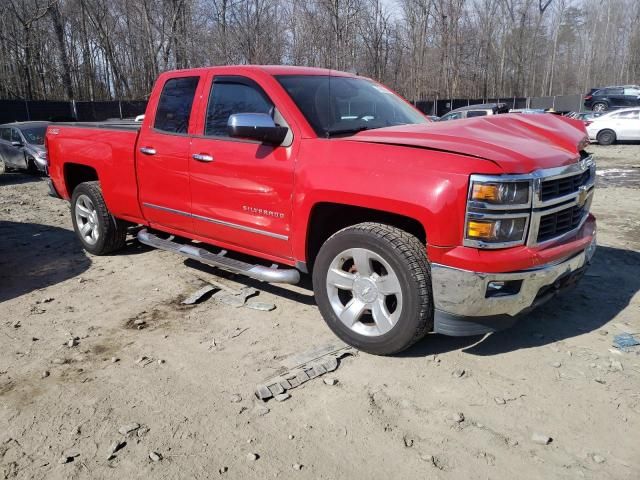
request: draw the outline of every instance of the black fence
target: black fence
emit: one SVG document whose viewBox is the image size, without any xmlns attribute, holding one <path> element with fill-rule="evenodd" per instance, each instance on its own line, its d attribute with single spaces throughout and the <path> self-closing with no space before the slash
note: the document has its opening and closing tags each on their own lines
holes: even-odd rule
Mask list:
<svg viewBox="0 0 640 480">
<path fill-rule="evenodd" d="M 509 109 L 553 109 L 560 112 L 577 111 L 584 111 L 582 95 L 564 95 L 562 96 L 536 97 L 520 97 L 473 99 L 451 99 L 421 100 L 413 102 L 416 107 L 425 114 L 441 116 L 452 110 L 472 105 L 488 103 L 505 103 Z"/>
<path fill-rule="evenodd" d="M 16 121 L 44 120 L 53 121 L 102 121 L 112 119 L 128 119 L 144 113 L 147 101 L 44 101 L 0 100 L 0 123 L 6 123 Z M 519 97 L 476 99 L 451 99 L 421 100 L 413 102 L 417 108 L 426 114 L 441 116 L 454 109 L 475 104 L 490 103 L 504 103 L 511 109 L 548 109 L 552 108 L 560 112 L 584 110 L 582 95 L 566 95 L 549 97 Z"/>
<path fill-rule="evenodd" d="M 35 101 L 13 100 L 0 100 L 0 123 L 7 123 L 17 121 L 45 120 L 50 121 L 102 121 L 112 119 L 123 119 L 132 118 L 145 112 L 147 101 L 100 101 L 96 102 L 84 101 Z"/>
</svg>

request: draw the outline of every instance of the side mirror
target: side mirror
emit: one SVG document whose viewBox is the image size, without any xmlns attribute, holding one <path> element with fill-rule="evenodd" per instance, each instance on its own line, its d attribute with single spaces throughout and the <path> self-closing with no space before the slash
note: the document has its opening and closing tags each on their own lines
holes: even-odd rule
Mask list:
<svg viewBox="0 0 640 480">
<path fill-rule="evenodd" d="M 22 147 L 24 146 L 22 142 L 18 141 L 12 141 L 11 144 L 12 146 L 17 147 Z"/>
<path fill-rule="evenodd" d="M 274 121 L 269 115 L 261 113 L 240 113 L 238 114 L 232 114 L 229 118 L 227 124 L 227 129 L 228 133 L 231 137 L 253 139 L 267 144 L 276 145 L 280 145 L 285 139 L 289 128 L 277 126 Z"/>
</svg>

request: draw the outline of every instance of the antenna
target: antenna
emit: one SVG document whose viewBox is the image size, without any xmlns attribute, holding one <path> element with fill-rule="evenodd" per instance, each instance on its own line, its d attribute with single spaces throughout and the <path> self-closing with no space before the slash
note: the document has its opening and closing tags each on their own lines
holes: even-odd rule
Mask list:
<svg viewBox="0 0 640 480">
<path fill-rule="evenodd" d="M 331 97 L 331 78 L 332 68 L 329 69 L 328 88 L 328 97 L 327 99 L 329 108 L 327 110 L 329 117 L 333 116 L 331 114 L 331 108 L 332 104 Z M 325 128 L 325 134 L 327 139 L 330 138 L 329 128 Z M 326 120 L 329 121 L 329 118 Z"/>
</svg>

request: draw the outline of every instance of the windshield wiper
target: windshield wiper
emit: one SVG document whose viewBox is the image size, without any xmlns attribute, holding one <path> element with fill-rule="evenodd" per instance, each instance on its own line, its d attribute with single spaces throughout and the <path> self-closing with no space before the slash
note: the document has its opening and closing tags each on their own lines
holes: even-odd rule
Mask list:
<svg viewBox="0 0 640 480">
<path fill-rule="evenodd" d="M 375 127 L 364 125 L 360 125 L 362 126 L 345 129 L 326 130 L 326 134 L 327 138 L 337 135 L 341 135 L 354 134 L 366 130 L 375 129 L 380 127 Z"/>
</svg>

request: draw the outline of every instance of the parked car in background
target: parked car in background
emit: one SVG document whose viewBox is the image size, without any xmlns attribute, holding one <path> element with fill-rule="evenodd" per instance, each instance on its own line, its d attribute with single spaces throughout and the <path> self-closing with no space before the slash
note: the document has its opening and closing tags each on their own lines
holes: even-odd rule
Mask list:
<svg viewBox="0 0 640 480">
<path fill-rule="evenodd" d="M 596 118 L 604 114 L 602 113 L 604 112 L 570 112 L 565 116 L 578 120 L 587 121 L 591 121 Z"/>
<path fill-rule="evenodd" d="M 426 115 L 428 119 L 435 122 L 441 120 L 439 119 L 441 118 L 436 115 Z"/>
<path fill-rule="evenodd" d="M 0 159 L 4 164 L 6 170 L 26 170 L 31 173 L 46 172 L 47 162 L 47 156 L 44 144 L 44 140 L 47 127 L 50 122 L 40 121 L 32 122 L 19 122 L 0 125 Z"/>
<path fill-rule="evenodd" d="M 487 104 L 477 104 L 459 108 L 451 111 L 439 118 L 439 121 L 444 121 L 492 115 L 506 113 L 510 112 L 506 104 L 500 103 L 491 103 Z"/>
<path fill-rule="evenodd" d="M 510 109 L 509 112 L 510 113 L 533 114 L 542 114 L 546 113 L 544 109 L 522 108 L 524 109 Z"/>
<path fill-rule="evenodd" d="M 619 140 L 640 140 L 640 108 L 630 108 L 608 113 L 585 123 L 590 140 L 594 140 L 603 145 L 609 145 Z"/>
<path fill-rule="evenodd" d="M 640 106 L 640 86 L 636 85 L 626 85 L 622 86 L 612 86 L 599 89 L 584 96 L 584 106 L 596 112 L 602 112 L 615 109 L 637 106 Z"/>
</svg>

